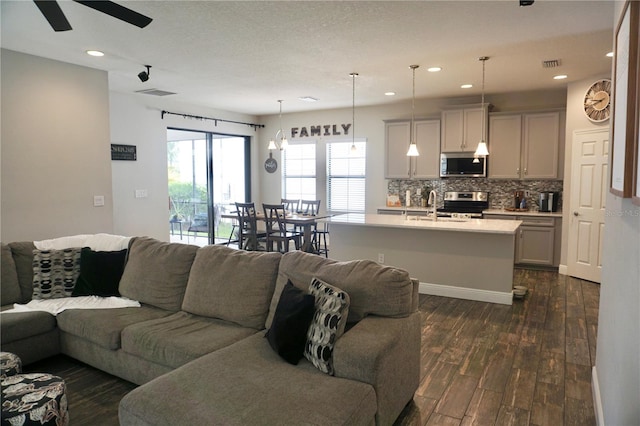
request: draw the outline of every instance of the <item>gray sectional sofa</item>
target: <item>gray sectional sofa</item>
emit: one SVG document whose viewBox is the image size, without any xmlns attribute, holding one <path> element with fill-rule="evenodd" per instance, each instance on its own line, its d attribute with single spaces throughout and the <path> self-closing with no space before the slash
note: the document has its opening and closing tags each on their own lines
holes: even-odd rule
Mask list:
<svg viewBox="0 0 640 426">
<path fill-rule="evenodd" d="M 296 251 L 285 254 L 238 251 L 221 246 L 199 247 L 161 242 L 147 237 L 135 237 L 130 240 L 125 268 L 118 288 L 121 295 L 140 302 L 140 307 L 113 309 L 70 309 L 53 316 L 45 312 L 5 313 L 1 315 L 2 350 L 17 353 L 26 364 L 61 352 L 111 374 L 140 385 L 122 399 L 119 409 L 120 424 L 125 425 L 263 424 L 268 425 L 347 425 L 392 424 L 407 403 L 411 401 L 419 383 L 420 329 L 417 283 L 404 271 L 367 261 L 340 262 Z M 346 330 L 335 342 L 332 355 L 333 375 L 325 374 L 303 357 L 296 366 L 282 359 L 265 336 L 265 332 L 271 328 L 283 290 L 289 281 L 296 288 L 307 291 L 314 276 L 348 293 L 349 304 Z M 13 303 L 29 301 L 32 287 L 33 242 L 2 244 L 2 310 Z"/>
</svg>

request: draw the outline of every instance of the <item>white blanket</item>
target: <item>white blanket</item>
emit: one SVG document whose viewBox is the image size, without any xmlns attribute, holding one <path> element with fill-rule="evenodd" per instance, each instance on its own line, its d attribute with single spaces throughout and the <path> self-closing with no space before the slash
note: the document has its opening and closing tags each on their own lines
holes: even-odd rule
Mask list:
<svg viewBox="0 0 640 426">
<path fill-rule="evenodd" d="M 89 247 L 95 251 L 119 251 L 127 248 L 131 237 L 122 236 L 102 233 L 97 234 L 84 234 L 72 236 L 68 236 L 46 240 L 34 241 L 35 249 L 42 250 L 59 250 L 76 247 Z"/>
<path fill-rule="evenodd" d="M 49 312 L 54 316 L 67 309 L 108 309 L 130 307 L 141 307 L 140 303 L 136 301 L 121 297 L 78 296 L 80 297 L 72 297 L 42 300 L 33 300 L 26 304 L 14 304 L 12 309 L 4 311 L 1 314 L 16 312 L 43 311 Z"/>
</svg>

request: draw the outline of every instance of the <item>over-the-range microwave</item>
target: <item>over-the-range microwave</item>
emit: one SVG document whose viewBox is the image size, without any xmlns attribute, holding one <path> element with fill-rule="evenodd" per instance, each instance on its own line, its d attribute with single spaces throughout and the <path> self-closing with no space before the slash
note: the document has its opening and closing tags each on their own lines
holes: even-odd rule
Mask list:
<svg viewBox="0 0 640 426">
<path fill-rule="evenodd" d="M 441 153 L 440 176 L 443 177 L 486 177 L 486 158 L 481 156 L 476 158 L 472 153 Z"/>
</svg>

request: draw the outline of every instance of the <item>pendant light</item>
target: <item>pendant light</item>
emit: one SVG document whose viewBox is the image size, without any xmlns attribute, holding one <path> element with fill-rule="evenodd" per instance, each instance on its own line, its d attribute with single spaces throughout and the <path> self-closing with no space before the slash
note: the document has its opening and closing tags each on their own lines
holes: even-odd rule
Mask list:
<svg viewBox="0 0 640 426">
<path fill-rule="evenodd" d="M 279 104 L 280 104 L 279 108 L 279 112 L 280 128 L 276 133 L 275 138 L 270 140 L 268 147 L 269 151 L 277 149 L 284 150 L 288 147 L 288 142 L 284 131 L 282 127 L 282 104 L 283 100 L 278 100 Z"/>
<path fill-rule="evenodd" d="M 481 137 L 474 155 L 476 158 L 481 156 L 483 157 L 489 155 L 485 139 L 485 126 L 486 120 L 485 95 L 485 62 L 490 58 L 486 56 L 482 56 L 477 59 L 482 62 L 482 94 L 481 103 L 483 116 L 482 117 L 482 130 Z"/>
<path fill-rule="evenodd" d="M 414 131 L 415 109 L 415 71 L 420 65 L 412 65 L 408 68 L 411 68 L 413 73 L 413 81 L 412 104 L 412 114 L 410 128 L 410 142 L 408 151 L 406 155 L 412 157 L 419 156 L 419 154 L 416 143 L 414 137 Z"/>
<path fill-rule="evenodd" d="M 357 148 L 355 144 L 355 78 L 360 75 L 359 74 L 355 72 L 349 73 L 352 78 L 353 95 L 352 98 L 352 127 L 351 125 L 352 138 L 351 153 L 355 153 L 357 150 Z"/>
</svg>

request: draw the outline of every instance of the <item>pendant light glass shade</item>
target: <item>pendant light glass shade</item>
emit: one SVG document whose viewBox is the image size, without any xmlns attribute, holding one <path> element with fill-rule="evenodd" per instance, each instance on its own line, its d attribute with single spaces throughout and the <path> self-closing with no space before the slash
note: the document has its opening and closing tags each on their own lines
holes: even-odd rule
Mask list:
<svg viewBox="0 0 640 426">
<path fill-rule="evenodd" d="M 351 150 L 350 148 L 351 153 L 355 153 L 357 150 L 357 148 L 355 144 L 355 79 L 359 74 L 354 72 L 349 74 L 352 78 L 352 124 L 351 128 L 352 136 L 352 141 Z"/>
<path fill-rule="evenodd" d="M 408 151 L 406 155 L 412 157 L 419 156 L 419 154 L 416 143 L 414 137 L 414 131 L 415 109 L 415 71 L 420 65 L 411 65 L 410 68 L 412 69 L 413 77 L 412 105 L 412 114 L 410 128 L 410 142 Z"/>
<path fill-rule="evenodd" d="M 485 139 L 484 141 L 485 133 L 486 112 L 485 103 L 485 62 L 490 58 L 486 56 L 478 58 L 482 63 L 482 96 L 481 100 L 482 114 L 482 128 L 481 139 L 478 144 L 477 148 L 474 154 L 474 157 L 485 156 L 489 155 L 488 149 Z"/>
<path fill-rule="evenodd" d="M 275 137 L 269 141 L 268 148 L 269 150 L 273 150 L 277 149 L 284 150 L 288 147 L 288 141 L 285 133 L 282 127 L 282 104 L 283 100 L 278 100 L 279 104 L 280 104 L 279 111 L 280 128 L 276 133 Z"/>
</svg>

